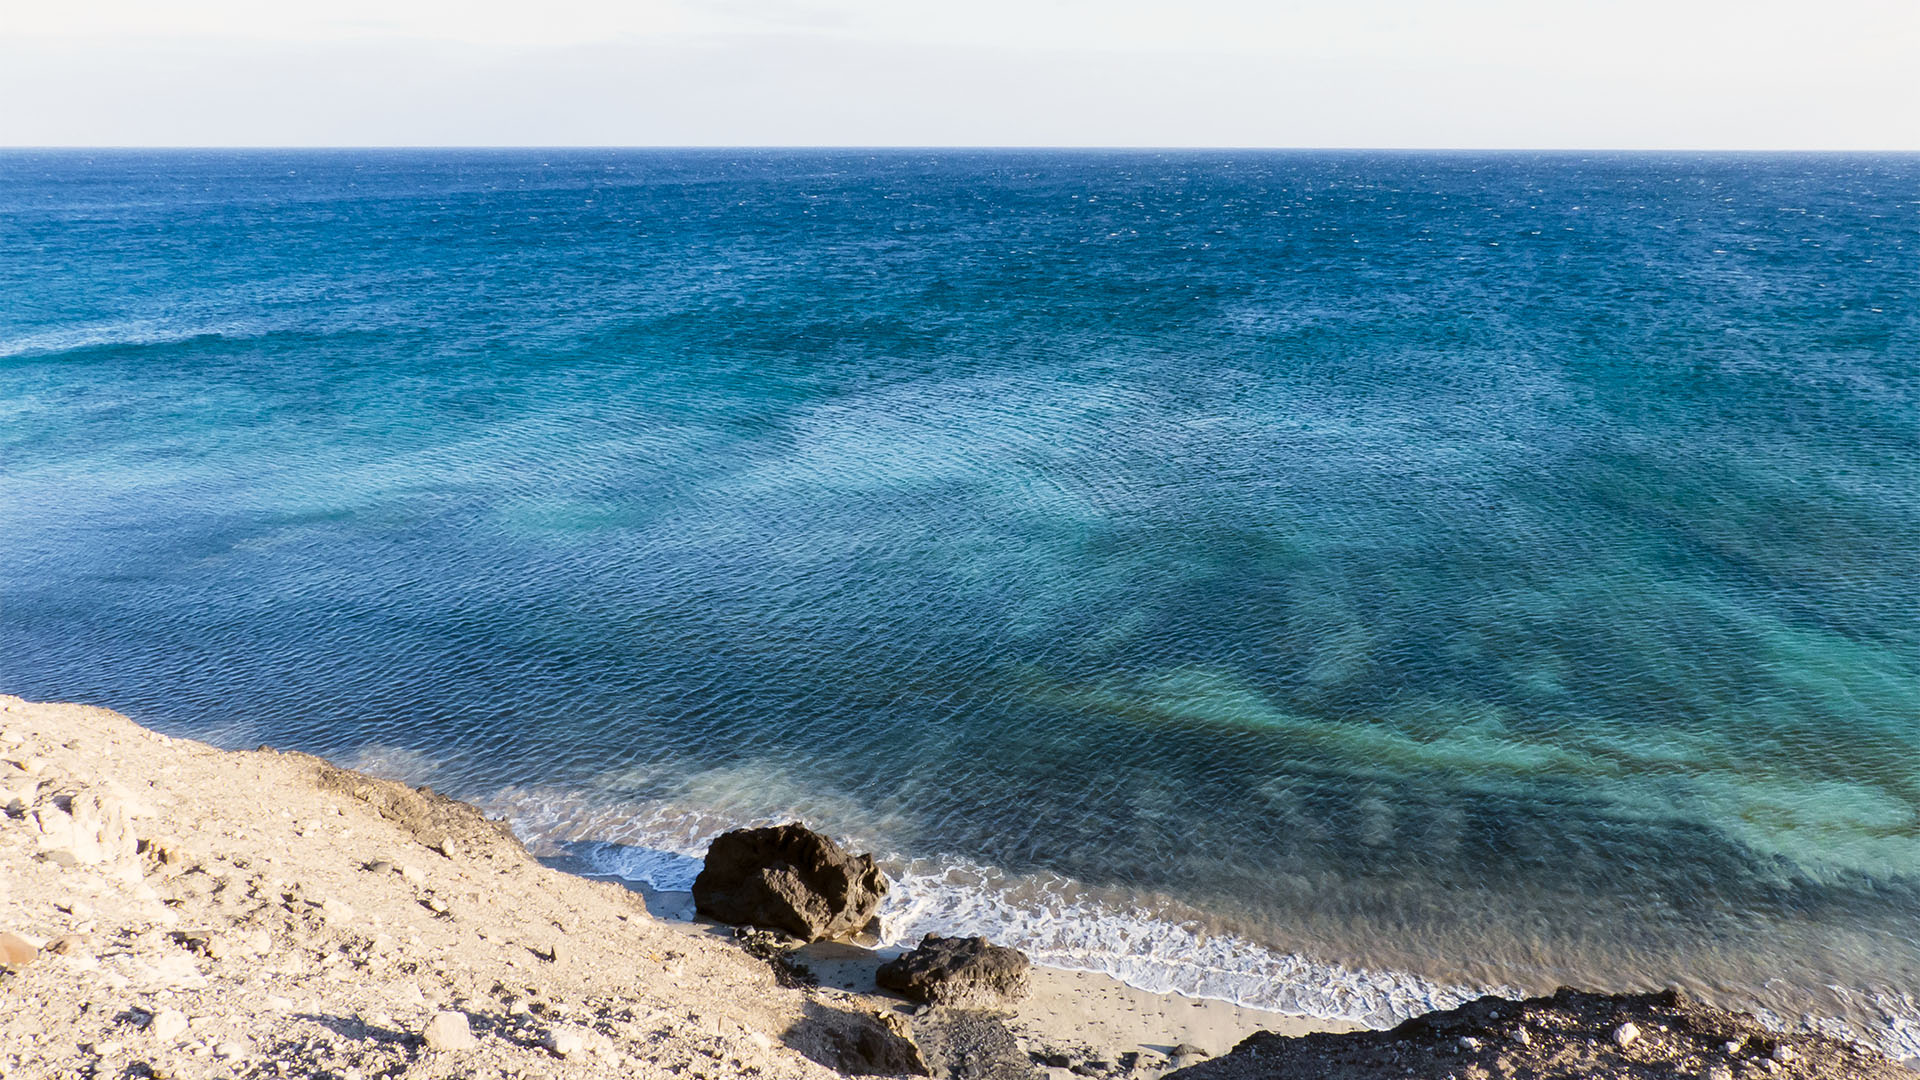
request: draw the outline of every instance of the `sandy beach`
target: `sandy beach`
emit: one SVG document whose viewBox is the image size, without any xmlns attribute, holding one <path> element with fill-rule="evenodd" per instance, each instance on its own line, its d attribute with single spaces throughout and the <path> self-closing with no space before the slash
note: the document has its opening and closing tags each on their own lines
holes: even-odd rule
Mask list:
<svg viewBox="0 0 1920 1080">
<path fill-rule="evenodd" d="M 230 752 L 157 734 L 105 709 L 0 699 L 1 800 L 16 807 L 0 830 L 0 926 L 40 951 L 0 988 L 0 1069 L 12 1077 L 153 1075 L 159 1077 L 717 1076 L 832 1077 L 838 1034 L 876 1016 L 911 1014 L 911 1006 L 872 984 L 881 955 L 850 946 L 816 945 L 802 952 L 818 986 L 782 986 L 773 969 L 732 942 L 732 929 L 693 919 L 684 895 L 651 896 L 545 866 L 473 808 L 287 752 Z M 1298 1018 L 1137 990 L 1101 975 L 1039 969 L 1031 996 L 1005 1019 L 1023 1050 L 1155 1075 L 1181 1043 L 1218 1055 L 1258 1029 L 1296 1033 L 1318 1026 Z M 459 1015 L 469 1036 L 440 1051 L 423 1041 L 437 1016 Z"/>
</svg>

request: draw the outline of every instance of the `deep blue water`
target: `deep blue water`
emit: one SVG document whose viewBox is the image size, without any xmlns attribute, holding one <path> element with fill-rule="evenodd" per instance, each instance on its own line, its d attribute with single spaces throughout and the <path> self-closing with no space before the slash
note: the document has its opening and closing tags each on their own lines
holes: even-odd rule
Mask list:
<svg viewBox="0 0 1920 1080">
<path fill-rule="evenodd" d="M 883 852 L 907 884 L 898 926 L 985 927 L 1064 962 L 1267 1004 L 1384 1019 L 1467 986 L 1685 984 L 1737 1004 L 1847 1018 L 1861 1035 L 1915 1051 L 1920 942 L 1920 157 L 858 152 L 381 152 L 0 154 L 0 692 L 107 704 L 164 729 L 235 745 L 291 745 L 433 783 L 509 811 L 527 834 L 644 877 L 722 825 L 797 814 Z"/>
</svg>

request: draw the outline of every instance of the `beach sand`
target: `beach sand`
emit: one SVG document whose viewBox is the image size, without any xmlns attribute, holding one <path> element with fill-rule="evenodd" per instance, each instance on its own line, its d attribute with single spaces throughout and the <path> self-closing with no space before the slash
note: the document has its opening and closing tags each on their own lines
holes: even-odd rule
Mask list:
<svg viewBox="0 0 1920 1080">
<path fill-rule="evenodd" d="M 693 918 L 687 894 L 650 894 L 547 866 L 469 805 L 335 768 L 305 754 L 229 751 L 157 734 L 105 709 L 0 700 L 0 859 L 0 928 L 39 952 L 0 986 L 0 1076 L 136 1075 L 194 1078 L 257 1076 L 835 1076 L 820 1063 L 846 1066 L 844 1047 L 889 1013 L 903 1031 L 929 1022 L 921 1011 L 873 986 L 873 971 L 889 954 L 846 946 L 812 945 L 799 954 L 818 986 L 783 985 L 774 968 L 734 942 L 732 929 Z M 1222 1003 L 1146 993 L 1100 975 L 1038 968 L 1031 996 L 1003 1018 L 1023 1058 L 1051 1055 L 1119 1075 L 1158 1075 L 1182 1042 L 1218 1055 L 1257 1029 L 1294 1032 L 1325 1025 Z M 432 1049 L 422 1040 L 437 1016 L 456 1013 L 453 1049 Z"/>
</svg>

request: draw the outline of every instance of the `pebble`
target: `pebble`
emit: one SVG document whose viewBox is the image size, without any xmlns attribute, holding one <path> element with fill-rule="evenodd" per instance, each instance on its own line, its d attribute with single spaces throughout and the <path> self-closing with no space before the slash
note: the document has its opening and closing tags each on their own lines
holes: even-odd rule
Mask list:
<svg viewBox="0 0 1920 1080">
<path fill-rule="evenodd" d="M 1782 1043 L 1775 1046 L 1770 1056 L 1771 1060 L 1782 1064 L 1789 1063 L 1795 1060 L 1797 1056 L 1796 1051 L 1789 1045 Z"/>
<path fill-rule="evenodd" d="M 1705 1080 L 1733 1080 L 1733 1073 L 1727 1066 L 1713 1066 L 1705 1075 Z"/>
<path fill-rule="evenodd" d="M 1524 1028 L 1520 1028 L 1515 1031 L 1513 1035 L 1514 1040 L 1523 1046 L 1531 1046 L 1532 1042 L 1532 1038 L 1528 1030 Z"/>
<path fill-rule="evenodd" d="M 383 859 L 379 859 L 366 864 L 365 869 L 369 872 L 377 874 L 387 874 L 394 871 L 394 865 L 390 862 Z"/>
<path fill-rule="evenodd" d="M 581 1053 L 587 1049 L 588 1043 L 587 1034 L 577 1028 L 565 1027 L 557 1027 L 548 1031 L 543 1044 L 556 1055 L 565 1058 Z"/>
<path fill-rule="evenodd" d="M 22 968 L 38 959 L 39 951 L 37 947 L 18 935 L 11 932 L 0 932 L 0 967 Z"/>
<path fill-rule="evenodd" d="M 214 1047 L 214 1052 L 217 1057 L 230 1060 L 245 1057 L 249 1053 L 250 1047 L 245 1043 L 234 1041 L 220 1043 Z"/>
<path fill-rule="evenodd" d="M 425 874 L 417 867 L 407 864 L 402 864 L 398 870 L 404 881 L 417 886 L 425 881 Z"/>
<path fill-rule="evenodd" d="M 1740 1053 L 1744 1047 L 1744 1043 L 1739 1040 L 1730 1040 L 1723 1045 L 1723 1051 L 1729 1055 L 1736 1055 Z"/>
<path fill-rule="evenodd" d="M 154 1014 L 147 1027 L 149 1034 L 157 1041 L 165 1043 L 173 1042 L 188 1030 L 188 1018 L 178 1010 L 164 1009 Z"/>
<path fill-rule="evenodd" d="M 471 1049 L 477 1045 L 477 1040 L 471 1031 L 468 1019 L 464 1013 L 453 1011 L 440 1011 L 428 1022 L 421 1035 L 428 1049 L 434 1051 L 459 1051 Z"/>
<path fill-rule="evenodd" d="M 1625 1022 L 1615 1029 L 1612 1035 L 1612 1041 L 1621 1048 L 1625 1048 L 1633 1044 L 1640 1036 L 1640 1029 L 1633 1022 Z"/>
</svg>

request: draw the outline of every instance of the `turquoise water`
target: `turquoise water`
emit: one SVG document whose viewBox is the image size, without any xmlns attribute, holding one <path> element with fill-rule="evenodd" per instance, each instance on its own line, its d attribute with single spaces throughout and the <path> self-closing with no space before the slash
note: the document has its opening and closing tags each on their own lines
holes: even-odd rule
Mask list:
<svg viewBox="0 0 1920 1080">
<path fill-rule="evenodd" d="M 904 881 L 895 930 L 984 928 L 1064 963 L 1215 996 L 1381 1022 L 1478 987 L 1687 985 L 1729 1003 L 1847 1021 L 1860 1036 L 1920 1053 L 1920 609 L 1920 157 L 563 151 L 0 154 L 0 690 L 92 702 L 224 744 L 297 746 L 437 785 L 509 812 L 532 840 L 667 885 L 716 828 L 796 814 L 881 852 Z"/>
</svg>

